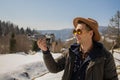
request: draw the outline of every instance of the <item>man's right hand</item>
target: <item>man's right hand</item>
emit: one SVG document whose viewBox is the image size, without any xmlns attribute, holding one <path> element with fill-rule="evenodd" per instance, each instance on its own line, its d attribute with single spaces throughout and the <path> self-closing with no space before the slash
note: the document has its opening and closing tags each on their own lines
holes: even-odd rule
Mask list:
<svg viewBox="0 0 120 80">
<path fill-rule="evenodd" d="M 38 47 L 43 51 L 47 51 L 48 47 L 47 49 L 46 38 L 42 39 L 39 39 L 37 42 Z"/>
</svg>

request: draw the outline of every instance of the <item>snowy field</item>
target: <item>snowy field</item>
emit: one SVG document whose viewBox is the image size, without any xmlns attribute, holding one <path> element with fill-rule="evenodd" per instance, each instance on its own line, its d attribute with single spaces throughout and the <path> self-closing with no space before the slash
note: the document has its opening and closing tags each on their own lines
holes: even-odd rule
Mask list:
<svg viewBox="0 0 120 80">
<path fill-rule="evenodd" d="M 36 54 L 32 55 L 27 55 L 23 52 L 19 52 L 21 53 L 14 54 L 10 54 L 0 55 L 0 80 L 32 80 L 37 77 L 45 74 L 49 72 L 48 71 L 43 61 L 43 56 L 41 52 L 37 52 Z M 62 54 L 53 54 L 53 57 L 56 58 Z"/>
<path fill-rule="evenodd" d="M 24 52 L 20 52 L 16 54 L 12 54 L 0 55 L 0 80 L 61 80 L 62 74 L 63 76 L 63 71 L 60 72 L 55 74 L 53 73 L 49 73 L 49 72 L 46 67 L 43 60 L 43 56 L 41 52 L 37 52 L 36 54 L 32 55 L 28 54 L 30 55 L 26 55 Z M 120 54 L 118 53 L 114 53 L 115 60 L 117 69 L 117 72 L 120 74 Z M 52 54 L 54 58 L 56 58 L 60 56 L 62 54 Z M 120 75 L 119 77 L 120 80 Z"/>
</svg>

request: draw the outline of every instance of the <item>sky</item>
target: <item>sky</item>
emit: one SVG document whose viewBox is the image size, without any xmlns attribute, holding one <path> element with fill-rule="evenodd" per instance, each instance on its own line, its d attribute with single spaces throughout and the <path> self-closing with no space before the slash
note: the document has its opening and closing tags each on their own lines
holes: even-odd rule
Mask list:
<svg viewBox="0 0 120 80">
<path fill-rule="evenodd" d="M 120 11 L 120 0 L 0 0 L 0 20 L 3 21 L 9 21 L 20 27 L 24 27 L 25 28 L 30 27 L 31 29 L 42 30 L 57 30 L 69 28 L 73 28 L 73 20 L 75 17 L 79 17 L 92 18 L 98 21 L 99 25 L 102 26 L 108 26 L 109 22 L 110 19 L 115 15 L 118 10 Z"/>
</svg>

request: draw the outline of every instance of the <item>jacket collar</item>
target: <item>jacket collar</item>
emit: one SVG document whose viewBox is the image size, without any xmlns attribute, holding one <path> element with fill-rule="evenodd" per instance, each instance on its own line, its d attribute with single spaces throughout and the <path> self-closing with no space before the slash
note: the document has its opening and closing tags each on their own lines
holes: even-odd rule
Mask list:
<svg viewBox="0 0 120 80">
<path fill-rule="evenodd" d="M 104 56 L 103 49 L 103 45 L 101 43 L 97 42 L 94 41 L 93 43 L 93 47 L 91 51 L 89 53 L 90 58 L 92 59 L 96 59 L 96 58 Z"/>
<path fill-rule="evenodd" d="M 96 59 L 96 58 L 104 56 L 103 49 L 104 48 L 102 44 L 98 42 L 94 41 L 93 42 L 93 46 L 92 50 L 88 53 L 91 59 Z M 71 45 L 70 49 L 68 50 L 70 50 L 70 54 L 79 54 L 80 48 L 80 44 L 74 43 L 75 44 Z"/>
<path fill-rule="evenodd" d="M 79 52 L 80 44 L 75 43 L 71 45 L 70 50 L 71 51 L 74 53 Z"/>
</svg>

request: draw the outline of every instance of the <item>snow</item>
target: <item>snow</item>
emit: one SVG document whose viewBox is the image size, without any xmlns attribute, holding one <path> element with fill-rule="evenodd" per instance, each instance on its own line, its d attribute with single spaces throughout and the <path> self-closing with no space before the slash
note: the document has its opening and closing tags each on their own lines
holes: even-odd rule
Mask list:
<svg viewBox="0 0 120 80">
<path fill-rule="evenodd" d="M 21 54 L 9 54 L 0 56 L 0 61 L 3 61 L 1 62 L 0 63 L 0 70 L 1 72 L 0 73 L 6 73 L 7 71 L 11 71 L 12 70 L 19 66 L 26 64 L 27 64 L 38 61 L 42 61 L 42 57 L 40 56 L 41 54 L 40 55 L 38 54 L 30 56 L 32 55 L 22 55 L 23 51 Z M 11 67 L 8 67 L 9 66 Z"/>
<path fill-rule="evenodd" d="M 34 79 L 37 80 L 61 80 L 62 79 L 63 71 L 62 71 L 58 73 L 49 73 L 41 77 Z"/>
<path fill-rule="evenodd" d="M 75 39 L 75 37 L 71 37 L 73 38 L 66 39 L 66 42 L 68 42 Z"/>
<path fill-rule="evenodd" d="M 120 54 L 116 53 L 112 54 L 115 56 L 116 65 L 120 65 L 120 61 L 117 60 L 120 60 Z"/>
<path fill-rule="evenodd" d="M 23 52 L 18 52 L 20 53 L 16 53 L 10 54 L 0 55 L 0 80 L 49 80 L 47 79 L 52 80 L 61 80 L 62 76 L 64 71 L 62 71 L 58 73 L 50 73 L 47 69 L 44 63 L 43 58 L 43 54 L 40 52 L 38 52 L 32 55 L 33 54 L 26 54 Z M 118 49 L 116 53 L 115 51 L 113 55 L 114 56 L 117 69 L 117 72 L 120 73 L 120 53 L 118 53 L 119 52 Z M 60 56 L 62 54 L 52 54 L 54 58 L 56 58 Z M 119 78 L 120 80 L 120 76 L 119 74 Z"/>
<path fill-rule="evenodd" d="M 23 52 L 19 52 L 19 53 L 8 54 L 4 55 L 0 55 L 0 80 L 31 80 L 36 77 L 37 77 L 46 73 L 48 73 L 48 71 L 43 61 L 43 54 L 40 52 L 35 53 L 37 54 L 32 55 L 28 55 Z M 52 54 L 54 58 L 56 58 L 62 54 Z"/>
</svg>

